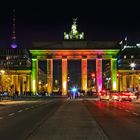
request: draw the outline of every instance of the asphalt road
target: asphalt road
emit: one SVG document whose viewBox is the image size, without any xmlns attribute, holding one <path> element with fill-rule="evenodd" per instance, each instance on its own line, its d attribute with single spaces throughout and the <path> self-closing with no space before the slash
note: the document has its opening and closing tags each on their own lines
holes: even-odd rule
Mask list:
<svg viewBox="0 0 140 140">
<path fill-rule="evenodd" d="M 48 118 L 53 115 L 53 114 L 59 107 L 64 101 L 62 98 L 62 100 L 56 99 L 51 99 L 49 100 L 40 100 L 26 101 L 22 103 L 7 105 L 8 106 L 3 105 L 1 106 L 0 111 L 0 139 L 3 140 L 23 140 L 28 138 L 32 133 L 33 132 Z"/>
<path fill-rule="evenodd" d="M 133 103 L 129 102 L 115 102 L 97 101 L 90 101 L 86 100 L 88 101 L 83 101 L 84 103 L 87 107 L 89 111 L 96 120 L 98 123 L 110 140 L 125 140 L 123 139 L 130 140 L 140 140 L 140 104 Z"/>
<path fill-rule="evenodd" d="M 109 102 L 99 101 L 84 99 L 76 100 L 78 99 L 72 100 L 68 100 L 65 98 L 59 98 L 54 99 L 44 99 L 23 101 L 17 102 L 14 104 L 0 104 L 0 139 L 3 140 L 64 140 L 125 140 L 123 139 L 130 140 L 140 140 L 140 104 L 133 103 L 127 102 Z"/>
</svg>

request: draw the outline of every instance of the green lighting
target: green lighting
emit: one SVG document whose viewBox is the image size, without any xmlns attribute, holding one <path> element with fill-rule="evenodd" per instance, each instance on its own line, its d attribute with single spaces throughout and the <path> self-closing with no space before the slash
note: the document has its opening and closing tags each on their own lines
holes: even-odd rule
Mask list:
<svg viewBox="0 0 140 140">
<path fill-rule="evenodd" d="M 77 19 L 73 19 L 73 23 L 71 27 L 71 30 L 68 35 L 65 31 L 64 34 L 64 39 L 68 40 L 69 39 L 73 39 L 71 40 L 76 39 L 84 39 L 84 33 L 83 32 L 81 33 L 78 32 L 77 28 L 77 24 L 76 23 Z"/>
<path fill-rule="evenodd" d="M 111 70 L 112 84 L 112 90 L 117 90 L 117 59 L 113 59 L 115 58 L 111 59 Z"/>
<path fill-rule="evenodd" d="M 36 62 L 37 64 L 37 59 L 32 59 L 32 90 L 34 94 L 37 90 L 36 84 L 37 82 L 36 76 L 37 74 L 37 69 Z"/>
</svg>

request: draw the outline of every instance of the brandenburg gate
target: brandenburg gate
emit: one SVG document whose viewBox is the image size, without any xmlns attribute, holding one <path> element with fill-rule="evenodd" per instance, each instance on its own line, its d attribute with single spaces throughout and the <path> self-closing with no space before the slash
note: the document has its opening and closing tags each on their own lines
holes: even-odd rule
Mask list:
<svg viewBox="0 0 140 140">
<path fill-rule="evenodd" d="M 32 70 L 31 81 L 32 89 L 33 93 L 37 92 L 38 84 L 38 61 L 41 60 L 46 60 L 47 62 L 47 75 L 48 93 L 50 94 L 52 93 L 53 85 L 53 60 L 58 59 L 62 61 L 62 95 L 66 95 L 67 94 L 68 86 L 68 61 L 71 60 L 81 60 L 81 84 L 82 82 L 81 88 L 82 90 L 87 91 L 87 61 L 90 60 L 96 60 L 96 82 L 97 92 L 101 92 L 103 83 L 102 76 L 102 60 L 110 60 L 111 74 L 111 90 L 117 90 L 117 55 L 120 50 L 119 47 L 118 42 L 114 41 L 86 41 L 84 38 L 84 33 L 78 33 L 77 28 L 76 19 L 74 19 L 71 28 L 71 30 L 68 35 L 65 31 L 64 34 L 64 41 L 56 42 L 34 42 L 32 48 L 30 51 L 32 55 Z"/>
</svg>

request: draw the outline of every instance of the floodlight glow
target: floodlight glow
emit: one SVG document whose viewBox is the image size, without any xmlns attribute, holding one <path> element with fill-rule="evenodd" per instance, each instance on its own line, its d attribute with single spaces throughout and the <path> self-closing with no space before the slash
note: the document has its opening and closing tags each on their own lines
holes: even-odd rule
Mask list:
<svg viewBox="0 0 140 140">
<path fill-rule="evenodd" d="M 32 80 L 32 88 L 33 92 L 36 92 L 36 80 Z"/>
<path fill-rule="evenodd" d="M 77 90 L 76 86 L 75 88 L 74 86 L 72 89 L 72 92 L 76 92 Z"/>
<path fill-rule="evenodd" d="M 32 90 L 34 94 L 37 90 L 36 82 L 37 80 L 36 76 L 37 74 L 37 70 L 35 69 L 37 69 L 36 65 L 37 59 L 32 59 Z"/>
<path fill-rule="evenodd" d="M 112 81 L 112 90 L 115 90 L 113 91 L 117 90 L 117 59 L 116 58 L 112 58 L 111 63 L 111 75 L 112 79 L 111 77 Z"/>
<path fill-rule="evenodd" d="M 63 84 L 64 91 L 66 91 L 66 86 L 67 88 L 66 84 L 66 81 L 64 81 Z"/>
<path fill-rule="evenodd" d="M 11 48 L 14 48 L 12 49 L 17 48 L 17 44 L 11 44 Z"/>
</svg>

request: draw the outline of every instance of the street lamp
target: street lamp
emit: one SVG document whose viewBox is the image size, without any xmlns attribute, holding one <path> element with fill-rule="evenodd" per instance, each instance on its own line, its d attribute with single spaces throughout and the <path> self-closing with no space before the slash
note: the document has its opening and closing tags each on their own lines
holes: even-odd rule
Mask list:
<svg viewBox="0 0 140 140">
<path fill-rule="evenodd" d="M 4 70 L 0 70 L 0 75 L 4 74 L 6 72 Z"/>
<path fill-rule="evenodd" d="M 106 78 L 107 82 L 107 89 L 111 88 L 110 87 L 110 82 L 111 78 L 109 77 Z"/>
<path fill-rule="evenodd" d="M 136 65 L 133 61 L 131 64 L 130 62 L 130 67 L 131 67 L 133 71 Z M 133 92 L 134 90 L 134 78 L 132 74 L 133 81 L 132 86 L 133 84 Z"/>
<path fill-rule="evenodd" d="M 131 67 L 133 71 L 136 65 L 133 61 L 131 64 L 130 62 L 130 67 Z"/>
</svg>

